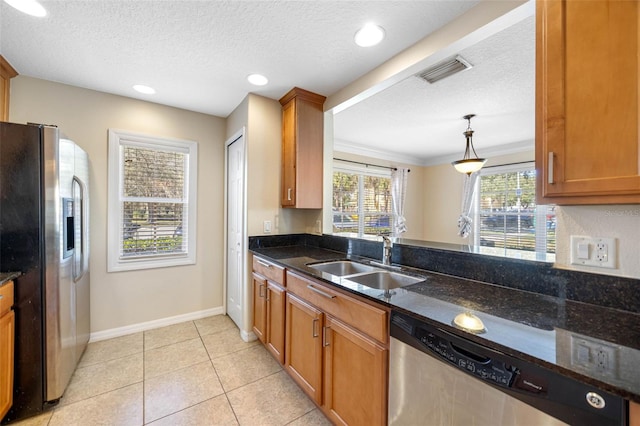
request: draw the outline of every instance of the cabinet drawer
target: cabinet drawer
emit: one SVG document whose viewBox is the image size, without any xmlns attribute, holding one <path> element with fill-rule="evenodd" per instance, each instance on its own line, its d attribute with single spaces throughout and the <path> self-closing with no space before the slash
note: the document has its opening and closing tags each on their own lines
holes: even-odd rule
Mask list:
<svg viewBox="0 0 640 426">
<path fill-rule="evenodd" d="M 14 286 L 13 281 L 9 281 L 0 287 L 0 316 L 4 315 L 4 314 L 10 310 L 13 305 L 14 301 Z"/>
<path fill-rule="evenodd" d="M 269 280 L 273 281 L 285 287 L 285 271 L 283 267 L 274 264 L 261 258 L 254 255 L 253 260 L 253 271 L 263 276 Z"/>
<path fill-rule="evenodd" d="M 377 340 L 386 344 L 388 339 L 388 329 L 387 312 L 328 287 L 318 282 L 300 276 L 288 271 L 287 276 L 287 290 L 297 295 L 323 311 L 341 320 Z"/>
</svg>

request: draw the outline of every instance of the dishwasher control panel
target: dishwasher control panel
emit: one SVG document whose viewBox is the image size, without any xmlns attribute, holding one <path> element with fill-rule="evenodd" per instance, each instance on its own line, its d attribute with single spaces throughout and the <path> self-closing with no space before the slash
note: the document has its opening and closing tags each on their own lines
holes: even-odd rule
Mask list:
<svg viewBox="0 0 640 426">
<path fill-rule="evenodd" d="M 432 354 L 439 358 L 447 361 L 458 368 L 476 376 L 484 381 L 488 381 L 503 387 L 510 387 L 517 372 L 516 368 L 505 363 L 499 360 L 493 359 L 482 354 L 473 352 L 454 344 L 448 340 L 422 328 L 416 328 L 415 335 L 429 350 Z"/>
</svg>

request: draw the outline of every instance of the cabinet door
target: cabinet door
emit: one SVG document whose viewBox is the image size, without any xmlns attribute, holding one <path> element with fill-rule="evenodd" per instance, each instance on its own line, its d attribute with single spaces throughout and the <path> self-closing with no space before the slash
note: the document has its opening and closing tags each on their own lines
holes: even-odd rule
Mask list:
<svg viewBox="0 0 640 426">
<path fill-rule="evenodd" d="M 266 291 L 267 283 L 266 279 L 254 273 L 252 274 L 253 284 L 253 331 L 261 342 L 265 343 L 266 335 L 266 317 L 267 313 L 266 302 Z"/>
<path fill-rule="evenodd" d="M 323 313 L 314 307 L 287 292 L 286 297 L 286 346 L 285 367 L 291 376 L 306 393 L 318 404 L 322 404 L 322 341 Z"/>
<path fill-rule="evenodd" d="M 600 0 L 596 1 L 547 0 L 537 2 L 536 113 L 536 165 L 538 172 L 538 203 L 587 204 L 637 203 L 640 199 L 639 88 L 639 27 L 640 7 L 637 1 Z"/>
<path fill-rule="evenodd" d="M 388 350 L 354 329 L 327 315 L 324 341 L 325 371 L 324 376 L 325 396 L 324 408 L 327 415 L 335 424 L 354 425 L 385 425 L 387 418 L 387 388 Z"/>
<path fill-rule="evenodd" d="M 4 417 L 12 405 L 13 385 L 14 349 L 14 324 L 15 320 L 14 311 L 9 311 L 0 318 L 0 420 Z"/>
<path fill-rule="evenodd" d="M 629 421 L 629 426 L 640 426 L 640 404 L 632 402 L 630 402 L 629 405 L 629 412 L 630 416 Z"/>
<path fill-rule="evenodd" d="M 267 281 L 266 297 L 267 309 L 267 320 L 266 347 L 281 364 L 284 364 L 285 330 L 285 306 L 286 302 L 285 297 L 285 290 L 271 281 Z"/>
<path fill-rule="evenodd" d="M 283 207 L 291 207 L 296 205 L 296 145 L 296 103 L 294 98 L 283 106 L 282 111 L 282 164 L 281 177 L 282 181 L 281 196 L 281 203 Z"/>
</svg>

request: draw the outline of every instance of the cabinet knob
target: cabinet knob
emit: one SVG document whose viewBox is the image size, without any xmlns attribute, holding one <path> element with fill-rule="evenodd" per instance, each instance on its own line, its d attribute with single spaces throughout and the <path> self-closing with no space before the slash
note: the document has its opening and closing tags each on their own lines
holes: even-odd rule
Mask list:
<svg viewBox="0 0 640 426">
<path fill-rule="evenodd" d="M 287 191 L 287 200 L 290 201 L 292 200 L 292 195 L 291 197 L 292 189 L 293 188 L 288 188 Z"/>
</svg>

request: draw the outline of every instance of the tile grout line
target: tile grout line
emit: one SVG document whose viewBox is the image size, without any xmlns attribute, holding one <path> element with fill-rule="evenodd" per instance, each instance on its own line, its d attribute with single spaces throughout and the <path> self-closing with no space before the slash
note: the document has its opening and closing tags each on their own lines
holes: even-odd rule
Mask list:
<svg viewBox="0 0 640 426">
<path fill-rule="evenodd" d="M 146 348 L 145 339 L 146 331 L 143 331 L 142 338 L 142 348 L 143 352 L 142 369 L 142 374 L 143 378 L 142 385 L 142 426 L 146 425 L 146 419 L 145 410 L 146 376 L 145 364 L 146 356 Z"/>
<path fill-rule="evenodd" d="M 237 424 L 240 425 L 239 419 L 233 406 L 230 401 L 226 390 L 223 385 L 217 370 L 209 353 L 203 340 L 202 339 L 203 335 L 200 335 L 201 341 L 203 345 L 207 351 L 211 365 L 223 392 L 222 394 L 225 398 L 230 409 L 235 419 Z"/>
</svg>

